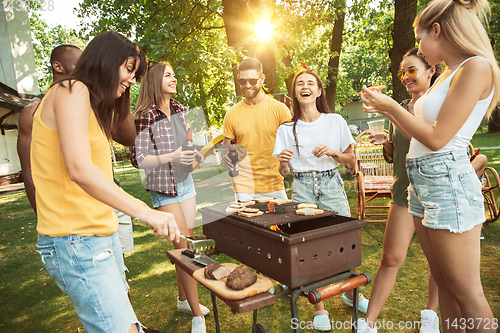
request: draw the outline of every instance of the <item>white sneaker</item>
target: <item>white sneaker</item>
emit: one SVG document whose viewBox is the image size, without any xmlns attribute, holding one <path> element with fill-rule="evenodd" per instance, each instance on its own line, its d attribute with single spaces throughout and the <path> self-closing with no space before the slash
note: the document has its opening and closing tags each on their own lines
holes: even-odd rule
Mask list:
<svg viewBox="0 0 500 333">
<path fill-rule="evenodd" d="M 367 322 L 366 322 L 365 318 L 358 318 L 357 325 L 357 332 L 360 333 L 377 333 L 377 329 L 376 327 L 372 328 L 369 327 Z"/>
<path fill-rule="evenodd" d="M 206 333 L 205 319 L 203 317 L 197 316 L 198 317 L 193 317 L 192 322 L 192 326 L 191 333 Z"/>
<path fill-rule="evenodd" d="M 421 324 L 420 333 L 439 333 L 439 318 L 436 313 L 432 310 L 427 310 L 427 309 L 421 311 Z"/>
<path fill-rule="evenodd" d="M 190 306 L 187 300 L 182 301 L 181 302 L 177 296 L 177 311 L 185 313 L 192 315 L 192 311 Z M 209 309 L 204 306 L 200 304 L 199 305 L 202 312 L 203 316 L 205 316 L 209 315 L 210 311 Z"/>
</svg>

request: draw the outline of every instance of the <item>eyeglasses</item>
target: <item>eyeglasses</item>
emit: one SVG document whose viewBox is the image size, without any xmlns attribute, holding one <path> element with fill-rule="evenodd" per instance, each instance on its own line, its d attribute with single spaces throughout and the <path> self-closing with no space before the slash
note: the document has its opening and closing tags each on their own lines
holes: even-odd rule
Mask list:
<svg viewBox="0 0 500 333">
<path fill-rule="evenodd" d="M 401 80 L 403 80 L 405 74 L 410 78 L 416 78 L 417 74 L 417 73 L 419 70 L 420 69 L 410 68 L 405 71 L 406 70 L 399 70 L 397 73 L 398 78 Z"/>
<path fill-rule="evenodd" d="M 255 86 L 260 78 L 241 79 L 241 77 L 238 81 L 240 85 L 244 86 L 248 83 L 247 82 L 251 84 L 249 85 Z"/>
<path fill-rule="evenodd" d="M 398 78 L 402 81 L 405 75 L 405 73 L 408 77 L 412 78 L 416 78 L 418 70 L 419 69 L 410 68 L 405 71 L 406 70 L 399 70 L 397 74 Z"/>
</svg>

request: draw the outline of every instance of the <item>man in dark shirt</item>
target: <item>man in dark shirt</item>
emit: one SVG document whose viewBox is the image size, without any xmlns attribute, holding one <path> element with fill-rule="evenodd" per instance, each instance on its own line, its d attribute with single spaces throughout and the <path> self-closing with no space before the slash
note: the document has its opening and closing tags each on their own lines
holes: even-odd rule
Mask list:
<svg viewBox="0 0 500 333">
<path fill-rule="evenodd" d="M 31 205 L 36 213 L 35 190 L 31 174 L 30 151 L 32 132 L 33 116 L 44 94 L 40 94 L 33 99 L 21 112 L 19 116 L 19 124 L 17 148 L 20 159 L 26 192 Z M 53 50 L 50 59 L 53 76 L 53 82 L 57 82 L 67 76 L 73 71 L 78 60 L 82 52 L 78 47 L 70 45 L 60 45 Z"/>
</svg>

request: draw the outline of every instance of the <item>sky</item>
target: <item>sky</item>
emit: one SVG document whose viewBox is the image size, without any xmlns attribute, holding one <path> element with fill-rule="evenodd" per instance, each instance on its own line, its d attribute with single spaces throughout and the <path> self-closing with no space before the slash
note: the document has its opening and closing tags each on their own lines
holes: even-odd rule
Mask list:
<svg viewBox="0 0 500 333">
<path fill-rule="evenodd" d="M 80 20 L 74 12 L 74 8 L 77 7 L 81 0 L 54 0 L 52 1 L 40 1 L 46 4 L 39 12 L 42 17 L 45 21 L 51 25 L 55 26 L 59 24 L 68 28 L 72 28 L 78 31 L 80 28 L 78 24 Z M 49 7 L 49 3 L 53 3 L 52 7 Z"/>
</svg>

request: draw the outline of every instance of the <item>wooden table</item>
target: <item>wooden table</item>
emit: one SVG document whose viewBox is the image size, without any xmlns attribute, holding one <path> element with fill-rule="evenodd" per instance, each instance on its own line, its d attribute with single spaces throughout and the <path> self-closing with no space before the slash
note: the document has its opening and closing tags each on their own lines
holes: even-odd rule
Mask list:
<svg viewBox="0 0 500 333">
<path fill-rule="evenodd" d="M 299 296 L 307 296 L 308 293 L 319 288 L 360 275 L 351 271 L 348 271 L 295 289 L 278 292 L 274 294 L 266 292 L 240 300 L 228 300 L 207 288 L 211 293 L 213 308 L 214 319 L 216 326 L 216 332 L 220 333 L 220 329 L 216 301 L 216 296 L 230 307 L 233 312 L 238 313 L 243 313 L 253 311 L 253 320 L 252 333 L 265 333 L 263 326 L 257 323 L 257 311 L 261 308 L 275 303 L 277 299 L 290 295 L 290 305 L 292 318 L 298 318 L 297 300 Z M 176 265 L 192 276 L 194 272 L 204 266 L 195 262 L 189 257 L 181 253 L 183 249 L 172 250 L 167 252 L 167 257 Z M 358 307 L 359 287 L 354 288 L 353 315 L 352 321 L 357 323 L 358 311 Z M 357 328 L 354 324 L 352 328 L 352 333 L 357 333 Z M 300 327 L 294 328 L 294 332 L 300 332 Z"/>
<path fill-rule="evenodd" d="M 273 294 L 266 292 L 240 300 L 229 300 L 219 295 L 213 291 L 207 288 L 211 293 L 214 317 L 217 333 L 220 333 L 220 328 L 218 318 L 218 314 L 215 295 L 230 307 L 233 312 L 238 313 L 244 313 L 254 311 L 254 319 L 252 332 L 256 332 L 259 326 L 256 322 L 257 314 L 257 310 L 261 308 L 275 303 L 276 298 Z M 195 262 L 187 256 L 181 253 L 183 249 L 179 249 L 175 250 L 167 251 L 167 257 L 176 265 L 192 276 L 195 271 L 204 267 L 204 266 Z"/>
</svg>

